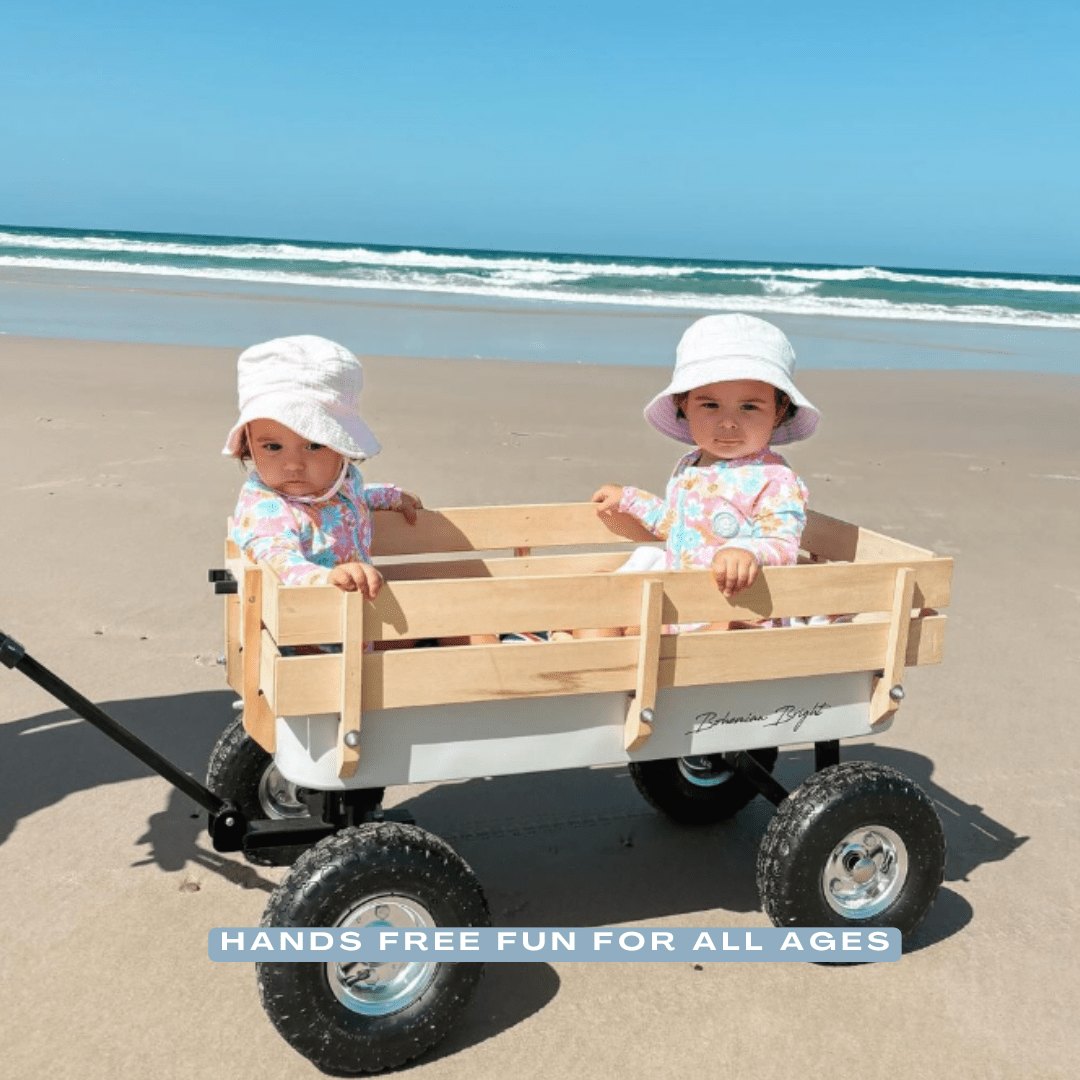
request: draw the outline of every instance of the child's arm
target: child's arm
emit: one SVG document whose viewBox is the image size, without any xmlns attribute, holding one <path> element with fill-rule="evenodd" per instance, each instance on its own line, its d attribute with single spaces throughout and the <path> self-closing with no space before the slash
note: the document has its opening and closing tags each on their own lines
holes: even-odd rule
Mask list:
<svg viewBox="0 0 1080 1080">
<path fill-rule="evenodd" d="M 666 539 L 670 524 L 667 518 L 665 501 L 656 496 L 633 487 L 625 487 L 609 484 L 603 486 L 593 494 L 591 501 L 598 504 L 597 513 L 603 517 L 614 519 L 619 515 L 627 515 L 644 528 L 654 538 Z"/>
<path fill-rule="evenodd" d="M 415 524 L 417 517 L 416 511 L 423 508 L 420 498 L 414 494 L 407 492 L 392 484 L 372 484 L 363 486 L 362 495 L 370 510 L 394 510 L 402 513 L 409 524 Z"/>
<path fill-rule="evenodd" d="M 797 561 L 801 536 L 805 526 L 807 490 L 799 478 L 788 469 L 785 474 L 772 480 L 757 501 L 749 536 L 738 536 L 728 541 L 715 555 L 712 568 L 718 586 L 728 597 L 753 584 L 761 566 L 794 565 Z"/>
<path fill-rule="evenodd" d="M 309 560 L 304 553 L 296 519 L 289 511 L 282 499 L 273 492 L 249 480 L 242 489 L 233 517 L 232 539 L 246 556 L 255 561 L 267 563 L 275 572 L 284 585 L 304 585 L 327 584 L 331 570 Z"/>
<path fill-rule="evenodd" d="M 232 537 L 243 553 L 256 562 L 265 562 L 273 569 L 284 585 L 312 585 L 328 583 L 332 571 L 306 559 L 302 554 L 299 535 L 292 524 L 279 530 L 269 528 L 267 523 L 256 521 L 247 524 L 241 517 L 233 528 Z"/>
<path fill-rule="evenodd" d="M 655 529 L 647 527 L 641 520 L 639 515 L 620 509 L 624 489 L 616 485 L 606 485 L 593 494 L 591 501 L 598 504 L 597 511 L 608 530 L 617 535 L 638 543 L 643 543 L 655 540 L 658 534 Z"/>
</svg>

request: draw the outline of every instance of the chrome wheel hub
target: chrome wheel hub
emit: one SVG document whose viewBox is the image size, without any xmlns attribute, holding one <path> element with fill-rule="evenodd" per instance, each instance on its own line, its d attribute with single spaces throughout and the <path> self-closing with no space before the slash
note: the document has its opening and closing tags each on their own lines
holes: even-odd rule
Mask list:
<svg viewBox="0 0 1080 1080">
<path fill-rule="evenodd" d="M 434 979 L 438 963 L 419 960 L 397 961 L 357 960 L 326 964 L 326 972 L 331 989 L 338 1001 L 354 1012 L 370 1016 L 384 1016 L 399 1012 L 419 998 Z M 428 910 L 412 898 L 391 894 L 387 894 L 365 900 L 357 907 L 348 912 L 336 925 L 347 928 L 408 930 L 422 928 L 434 928 L 437 924 Z"/>
<path fill-rule="evenodd" d="M 284 779 L 272 762 L 266 769 L 260 779 L 258 791 L 258 801 L 263 812 L 268 819 L 276 820 L 309 817 L 309 810 L 301 795 L 301 789 L 291 782 Z"/>
<path fill-rule="evenodd" d="M 822 885 L 825 898 L 831 908 L 846 919 L 859 920 L 873 918 L 890 906 L 901 892 L 907 877 L 908 859 L 904 842 L 896 832 L 884 826 L 870 825 L 849 832 L 836 846 L 826 861 L 822 876 Z"/>
<path fill-rule="evenodd" d="M 680 773 L 691 784 L 701 787 L 714 787 L 729 781 L 734 775 L 733 770 L 728 767 L 720 755 L 701 755 L 677 758 Z"/>
</svg>

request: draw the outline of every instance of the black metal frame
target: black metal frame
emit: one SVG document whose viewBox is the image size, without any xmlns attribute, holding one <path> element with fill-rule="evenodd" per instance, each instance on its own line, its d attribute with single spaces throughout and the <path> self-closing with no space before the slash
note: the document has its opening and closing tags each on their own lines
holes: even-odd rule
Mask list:
<svg viewBox="0 0 1080 1080">
<path fill-rule="evenodd" d="M 722 755 L 726 764 L 755 787 L 760 794 L 775 806 L 779 806 L 787 797 L 789 793 L 780 782 L 747 751 L 735 751 Z M 834 739 L 815 742 L 815 772 L 840 763 L 840 740 Z"/>
<path fill-rule="evenodd" d="M 387 811 L 351 800 L 348 792 L 311 792 L 309 798 L 310 818 L 249 821 L 233 802 L 221 798 L 204 785 L 180 769 L 28 654 L 23 645 L 0 630 L 0 664 L 23 674 L 82 718 L 94 726 L 207 811 L 208 828 L 215 850 L 223 852 L 303 846 L 309 846 L 345 827 L 366 821 L 390 819 L 412 823 L 414 818 L 405 810 Z"/>
</svg>

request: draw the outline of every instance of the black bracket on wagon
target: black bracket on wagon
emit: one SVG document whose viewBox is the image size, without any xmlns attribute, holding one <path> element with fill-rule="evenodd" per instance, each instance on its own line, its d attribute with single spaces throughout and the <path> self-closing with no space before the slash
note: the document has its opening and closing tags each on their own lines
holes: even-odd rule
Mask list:
<svg viewBox="0 0 1080 1080">
<path fill-rule="evenodd" d="M 236 594 L 238 590 L 238 583 L 232 572 L 227 569 L 209 569 L 208 574 L 208 580 L 214 587 L 215 594 Z"/>
</svg>

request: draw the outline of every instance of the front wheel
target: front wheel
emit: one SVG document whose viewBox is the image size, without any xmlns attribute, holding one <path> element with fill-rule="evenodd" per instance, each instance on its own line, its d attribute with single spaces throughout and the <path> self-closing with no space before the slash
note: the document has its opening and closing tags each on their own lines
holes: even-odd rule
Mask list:
<svg viewBox="0 0 1080 1080">
<path fill-rule="evenodd" d="M 936 896 L 944 876 L 945 842 L 940 820 L 929 798 L 916 784 L 894 769 L 867 762 L 848 762 L 820 770 L 783 801 L 760 843 L 757 865 L 757 883 L 764 911 L 776 926 L 896 927 L 906 937 L 923 920 Z"/>
<path fill-rule="evenodd" d="M 317 963 L 258 963 L 257 972 L 261 1001 L 272 1023 L 291 1046 L 325 1071 L 353 1075 L 398 1067 L 444 1039 L 471 998 L 483 973 L 483 964 L 429 961 L 380 962 L 368 961 Z M 392 822 L 349 828 L 320 842 L 301 857 L 271 898 L 261 924 L 268 927 L 384 927 L 404 930 L 431 927 L 490 927 L 488 904 L 470 867 L 444 841 L 416 827 Z"/>
<path fill-rule="evenodd" d="M 676 822 L 687 825 L 707 825 L 732 817 L 752 801 L 758 792 L 751 782 L 742 777 L 725 763 L 723 755 L 717 754 L 633 762 L 629 766 L 630 774 L 638 790 L 649 803 Z M 749 751 L 750 755 L 771 774 L 777 760 L 778 750 L 774 746 Z"/>
</svg>

